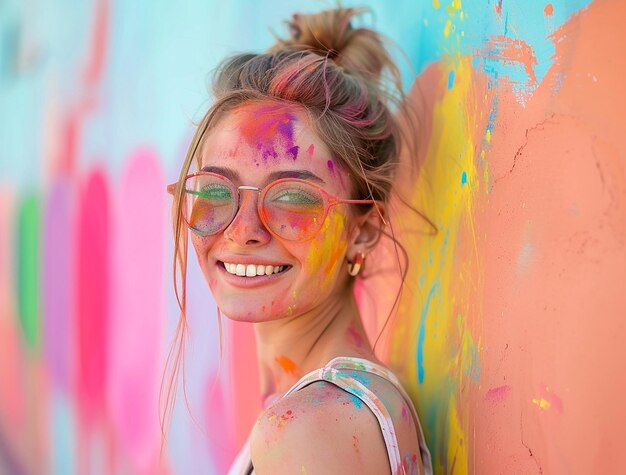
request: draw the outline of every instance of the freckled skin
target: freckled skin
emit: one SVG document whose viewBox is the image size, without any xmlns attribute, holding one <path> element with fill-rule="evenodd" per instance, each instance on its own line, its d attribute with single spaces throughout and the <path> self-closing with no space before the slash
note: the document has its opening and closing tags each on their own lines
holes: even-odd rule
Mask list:
<svg viewBox="0 0 626 475">
<path fill-rule="evenodd" d="M 320 232 L 311 240 L 304 242 L 290 242 L 277 239 L 266 230 L 258 217 L 256 192 L 244 192 L 241 196 L 240 211 L 228 228 L 216 236 L 202 237 L 192 234 L 192 240 L 200 266 L 222 311 L 231 319 L 246 321 L 267 321 L 309 311 L 320 301 L 339 298 L 338 291 L 347 285 L 345 254 L 350 230 L 346 218 L 349 212 L 347 205 L 337 205 L 331 208 Z M 238 174 L 242 181 L 234 184 L 262 187 L 270 173 L 278 171 L 307 169 L 324 180 L 323 188 L 335 196 L 348 197 L 340 179 L 331 173 L 326 164 L 331 154 L 325 144 L 311 132 L 299 111 L 253 103 L 226 114 L 220 121 L 218 126 L 208 134 L 202 145 L 202 166 L 216 166 L 229 168 Z M 292 266 L 289 279 L 280 279 L 275 285 L 242 291 L 227 284 L 216 269 L 216 256 L 225 252 L 246 255 L 259 254 L 274 261 Z M 296 146 L 311 149 L 312 154 L 304 159 L 294 160 L 289 150 Z M 276 156 L 266 152 L 271 149 L 276 151 Z M 311 292 L 311 283 L 315 283 L 315 292 Z"/>
<path fill-rule="evenodd" d="M 298 431 L 305 433 L 308 446 L 323 445 L 324 441 L 337 435 L 340 428 L 347 430 L 341 441 L 332 439 L 332 445 L 337 447 L 337 451 L 352 454 L 350 470 L 343 473 L 367 473 L 380 474 L 389 473 L 386 451 L 378 426 L 371 411 L 360 400 L 330 383 L 324 382 L 316 382 L 295 393 L 278 401 L 263 412 L 257 421 L 251 436 L 254 460 L 255 452 L 262 451 L 278 467 L 286 463 L 288 458 L 292 456 L 292 448 L 286 438 L 292 437 L 297 438 Z M 403 463 L 407 474 L 418 473 L 418 449 L 413 420 L 401 396 L 387 381 L 375 375 L 354 370 L 352 374 L 363 382 L 368 382 L 367 386 L 381 398 L 393 419 Z M 363 462 L 365 458 L 374 454 L 387 465 L 373 467 Z M 375 428 L 374 436 L 380 437 L 378 446 L 371 432 L 366 432 L 363 427 Z M 315 473 L 334 473 L 329 465 L 326 472 L 318 465 Z M 280 417 L 292 410 L 291 417 L 282 421 Z M 282 473 L 270 470 L 269 473 Z M 407 418 L 402 414 L 406 411 Z"/>
</svg>

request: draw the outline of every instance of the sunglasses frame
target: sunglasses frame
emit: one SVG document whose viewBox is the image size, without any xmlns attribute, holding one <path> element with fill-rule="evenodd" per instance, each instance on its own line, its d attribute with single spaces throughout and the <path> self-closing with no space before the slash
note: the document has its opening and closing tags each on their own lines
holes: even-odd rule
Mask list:
<svg viewBox="0 0 626 475">
<path fill-rule="evenodd" d="M 314 238 L 321 228 L 328 214 L 330 208 L 338 204 L 370 204 L 376 206 L 380 214 L 377 201 L 371 199 L 367 200 L 343 199 L 329 193 L 319 185 L 307 180 L 296 178 L 282 178 L 271 182 L 261 188 L 253 186 L 245 185 L 236 186 L 231 180 L 224 176 L 216 173 L 200 171 L 194 173 L 188 174 L 182 182 L 183 186 L 186 181 L 192 178 L 200 176 L 210 176 L 218 179 L 226 184 L 231 190 L 236 198 L 235 201 L 234 211 L 228 221 L 216 232 L 210 234 L 202 235 L 205 237 L 214 236 L 225 230 L 233 221 L 239 212 L 240 206 L 240 196 L 242 190 L 251 191 L 256 191 L 259 195 L 257 201 L 257 212 L 260 219 L 266 229 L 275 237 L 282 240 L 293 242 L 305 242 Z M 301 183 L 313 187 L 319 191 L 323 199 L 324 205 L 324 211 L 320 220 L 319 229 L 311 236 L 305 239 L 289 239 L 279 235 L 268 224 L 267 212 L 264 205 L 264 199 L 268 190 L 275 186 L 286 182 L 292 182 Z M 175 195 L 180 181 L 167 185 L 168 194 Z M 183 214 L 183 218 L 189 229 L 197 235 L 201 235 L 194 230 L 189 223 Z M 386 224 L 384 218 L 382 223 Z"/>
</svg>

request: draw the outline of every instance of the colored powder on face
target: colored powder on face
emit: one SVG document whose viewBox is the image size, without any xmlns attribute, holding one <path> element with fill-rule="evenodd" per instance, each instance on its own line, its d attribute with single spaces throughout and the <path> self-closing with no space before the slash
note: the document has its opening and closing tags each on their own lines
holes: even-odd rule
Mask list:
<svg viewBox="0 0 626 475">
<path fill-rule="evenodd" d="M 310 251 L 306 261 L 308 271 L 317 278 L 319 289 L 324 292 L 332 282 L 337 273 L 347 248 L 347 238 L 346 233 L 345 218 L 339 210 L 335 209 L 331 209 L 316 237 L 311 243 Z"/>
<path fill-rule="evenodd" d="M 327 166 L 330 171 L 333 172 L 334 172 L 334 164 L 331 159 L 327 161 Z"/>
<path fill-rule="evenodd" d="M 299 147 L 297 146 L 293 146 L 286 151 L 287 155 L 291 157 L 294 160 L 296 160 L 298 155 Z"/>
<path fill-rule="evenodd" d="M 296 160 L 300 148 L 294 144 L 294 125 L 297 121 L 297 117 L 284 106 L 273 104 L 265 104 L 257 106 L 245 108 L 239 127 L 242 136 L 249 146 L 258 150 L 263 159 L 277 158 L 281 155 L 285 155 L 291 159 Z M 235 113 L 240 112 L 235 109 Z"/>
<path fill-rule="evenodd" d="M 310 144 L 306 152 L 309 156 L 312 156 L 314 152 L 314 144 Z"/>
<path fill-rule="evenodd" d="M 355 451 L 355 452 L 359 453 L 360 452 L 359 447 L 359 441 L 357 436 L 355 435 L 353 435 L 353 447 Z"/>
<path fill-rule="evenodd" d="M 450 70 L 448 77 L 448 89 L 452 89 L 452 88 L 454 84 L 455 74 L 454 70 Z"/>
<path fill-rule="evenodd" d="M 465 185 L 467 182 L 467 172 L 465 171 L 462 172 L 461 181 L 461 185 Z"/>
<path fill-rule="evenodd" d="M 554 12 L 554 10 L 553 5 L 549 3 L 548 5 L 547 3 L 544 9 L 544 15 L 547 16 L 552 16 Z"/>
</svg>

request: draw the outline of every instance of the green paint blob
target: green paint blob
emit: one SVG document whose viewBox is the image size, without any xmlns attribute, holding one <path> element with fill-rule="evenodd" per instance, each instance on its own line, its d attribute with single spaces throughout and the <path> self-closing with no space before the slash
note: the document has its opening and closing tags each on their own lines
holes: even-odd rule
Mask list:
<svg viewBox="0 0 626 475">
<path fill-rule="evenodd" d="M 39 296 L 39 262 L 40 204 L 37 195 L 28 195 L 22 201 L 18 214 L 17 237 L 17 261 L 16 265 L 17 273 L 16 281 L 17 285 L 19 319 L 27 345 L 31 348 L 36 348 L 39 340 L 38 320 L 40 307 Z"/>
</svg>

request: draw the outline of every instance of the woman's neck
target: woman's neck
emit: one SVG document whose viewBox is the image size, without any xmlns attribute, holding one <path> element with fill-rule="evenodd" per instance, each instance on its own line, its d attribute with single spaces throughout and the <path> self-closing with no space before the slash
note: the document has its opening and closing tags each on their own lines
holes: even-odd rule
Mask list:
<svg viewBox="0 0 626 475">
<path fill-rule="evenodd" d="M 370 359 L 375 359 L 374 355 L 362 325 L 354 295 L 350 290 L 347 297 L 342 298 L 328 299 L 310 312 L 290 318 L 255 324 L 256 339 L 260 373 L 261 393 L 264 398 L 271 394 L 285 392 L 299 379 L 305 374 L 322 366 L 336 356 L 358 356 Z"/>
</svg>

